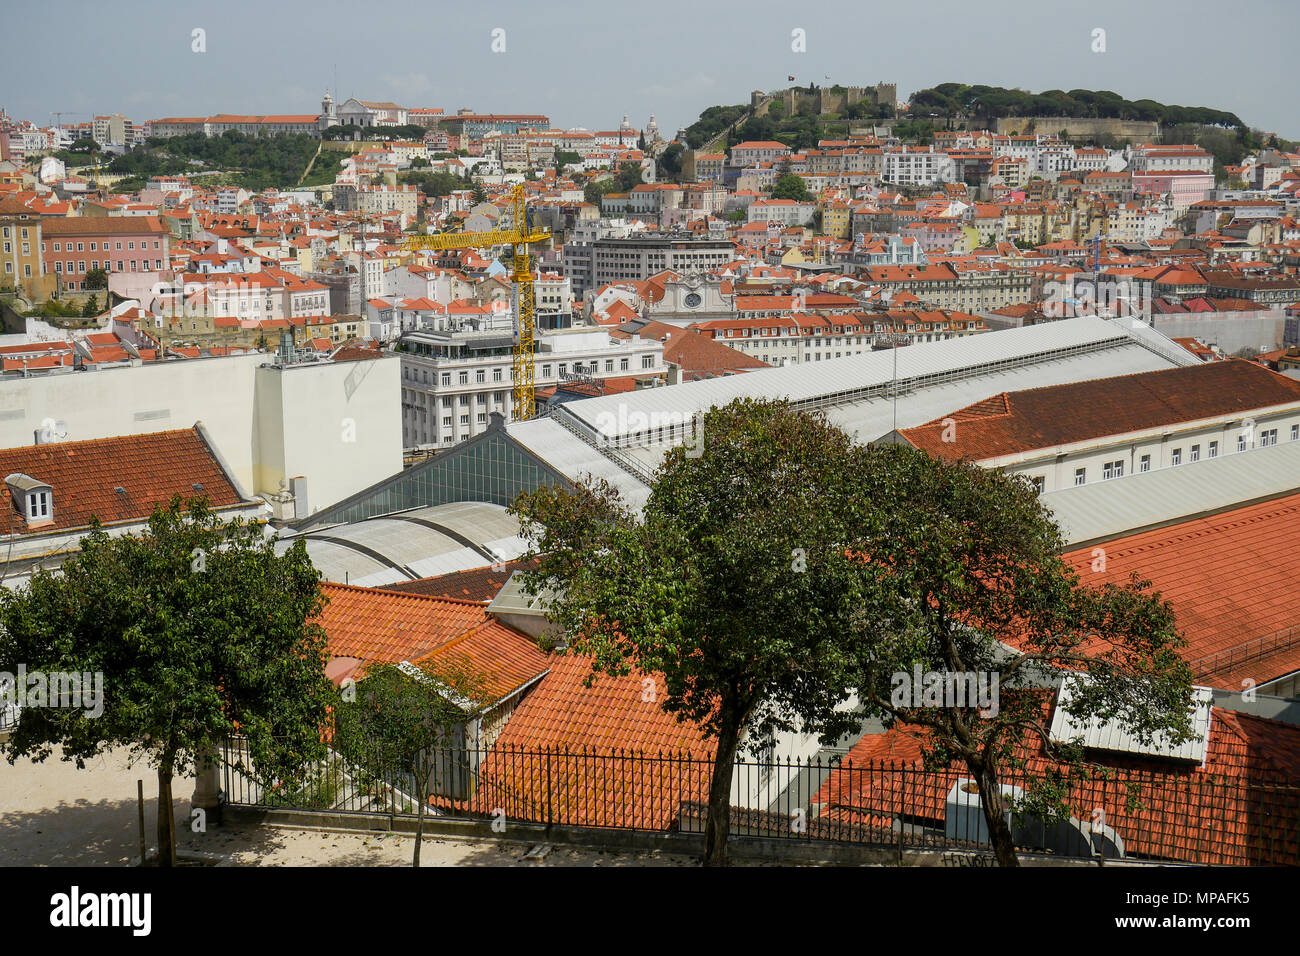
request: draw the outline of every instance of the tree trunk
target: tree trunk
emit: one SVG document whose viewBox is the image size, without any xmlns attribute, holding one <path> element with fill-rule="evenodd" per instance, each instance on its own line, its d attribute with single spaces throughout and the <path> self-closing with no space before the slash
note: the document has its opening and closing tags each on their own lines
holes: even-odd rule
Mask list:
<svg viewBox="0 0 1300 956">
<path fill-rule="evenodd" d="M 705 852 L 702 865 L 709 867 L 724 867 L 729 864 L 727 843 L 729 835 L 731 787 L 740 733 L 740 722 L 736 720 L 727 720 L 721 729 L 718 740 L 718 747 L 711 782 L 705 829 Z"/>
<path fill-rule="evenodd" d="M 1002 867 L 1020 867 L 1014 846 L 1014 837 L 1006 817 L 1005 806 L 996 772 L 996 766 L 991 762 L 968 766 L 977 777 L 982 808 L 988 829 L 990 839 L 998 865 Z"/>
<path fill-rule="evenodd" d="M 415 837 L 415 843 L 413 857 L 413 868 L 420 868 L 420 859 L 423 825 L 424 821 L 427 798 L 422 795 L 418 795 L 419 803 L 419 807 L 417 813 L 417 827 Z"/>
<path fill-rule="evenodd" d="M 158 856 L 158 865 L 162 867 L 174 867 L 176 862 L 175 845 L 175 827 L 172 789 L 173 763 L 169 757 L 159 764 L 157 773 L 159 790 L 157 820 Z"/>
</svg>

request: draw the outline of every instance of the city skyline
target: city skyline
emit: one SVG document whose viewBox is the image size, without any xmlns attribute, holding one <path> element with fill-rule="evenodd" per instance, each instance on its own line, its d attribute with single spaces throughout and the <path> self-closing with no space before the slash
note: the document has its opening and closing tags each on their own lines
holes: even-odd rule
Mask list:
<svg viewBox="0 0 1300 956">
<path fill-rule="evenodd" d="M 1232 111 L 1253 127 L 1294 139 L 1300 128 L 1282 85 L 1259 83 L 1254 74 L 1207 70 L 1216 55 L 1232 59 L 1247 50 L 1256 63 L 1287 56 L 1286 41 L 1300 24 L 1300 11 L 1280 3 L 1262 5 L 1271 29 L 1198 15 L 1208 4 L 1092 4 L 1085 13 L 1030 9 L 1000 16 L 1010 5 L 990 2 L 973 18 L 968 7 L 940 1 L 924 16 L 894 10 L 871 12 L 864 37 L 843 26 L 861 22 L 861 11 L 839 1 L 793 11 L 780 4 L 758 3 L 742 16 L 728 11 L 697 11 L 675 0 L 658 5 L 644 22 L 609 23 L 606 9 L 585 2 L 561 19 L 545 8 L 512 3 L 450 17 L 423 4 L 395 3 L 366 21 L 346 5 L 329 0 L 313 6 L 310 20 L 287 10 L 232 3 L 218 22 L 203 8 L 151 10 L 149 3 L 123 3 L 111 23 L 63 38 L 64 69 L 47 71 L 48 47 L 33 45 L 12 50 L 0 67 L 0 107 L 39 124 L 84 122 L 94 114 L 121 113 L 138 122 L 177 115 L 317 113 L 327 88 L 340 103 L 351 96 L 454 111 L 545 113 L 557 127 L 613 128 L 626 113 L 640 129 L 653 113 L 666 136 L 694 121 L 706 106 L 747 103 L 750 90 L 782 88 L 791 74 L 800 85 L 897 83 L 901 100 L 920 89 L 951 81 L 1044 90 L 1082 88 L 1111 90 L 1125 97 Z M 34 11 L 32 27 L 41 34 L 58 30 L 76 5 L 54 2 Z M 957 24 L 964 43 L 945 47 L 935 25 Z M 234 29 L 251 20 L 257 40 Z M 1097 52 L 1096 30 L 1103 30 L 1104 52 Z"/>
</svg>

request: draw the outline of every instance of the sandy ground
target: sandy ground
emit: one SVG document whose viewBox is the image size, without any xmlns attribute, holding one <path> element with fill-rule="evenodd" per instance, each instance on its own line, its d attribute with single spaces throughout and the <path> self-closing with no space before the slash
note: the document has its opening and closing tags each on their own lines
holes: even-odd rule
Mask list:
<svg viewBox="0 0 1300 956">
<path fill-rule="evenodd" d="M 140 859 L 136 780 L 144 780 L 146 837 L 151 851 L 155 846 L 157 795 L 156 775 L 143 762 L 131 767 L 127 751 L 116 751 L 89 762 L 83 771 L 53 755 L 40 765 L 21 757 L 13 766 L 0 759 L 0 866 L 136 865 Z M 173 782 L 178 849 L 221 855 L 229 866 L 410 866 L 414 837 L 403 834 L 359 834 L 276 827 L 228 826 L 194 834 L 190 828 L 191 779 Z M 434 840 L 426 838 L 422 847 L 422 866 L 656 866 L 697 865 L 693 858 L 645 853 L 609 853 L 596 850 L 554 847 L 541 859 L 524 858 L 532 844 Z"/>
</svg>

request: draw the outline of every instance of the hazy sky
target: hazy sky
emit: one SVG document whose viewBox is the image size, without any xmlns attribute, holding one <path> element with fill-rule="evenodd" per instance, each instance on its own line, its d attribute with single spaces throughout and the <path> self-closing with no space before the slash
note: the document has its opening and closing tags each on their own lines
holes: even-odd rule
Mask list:
<svg viewBox="0 0 1300 956">
<path fill-rule="evenodd" d="M 90 113 L 122 113 L 134 120 L 217 113 L 317 113 L 322 92 L 337 82 L 336 99 L 394 100 L 402 105 L 548 114 L 559 127 L 613 128 L 625 113 L 641 128 L 653 111 L 666 136 L 695 119 L 704 106 L 747 102 L 750 90 L 784 88 L 788 74 L 802 83 L 861 85 L 896 81 L 900 96 L 947 81 L 1045 89 L 1106 88 L 1129 98 L 1232 110 L 1253 126 L 1300 139 L 1295 79 L 1300 2 L 1265 0 L 1234 7 L 1217 0 L 1099 0 L 1083 4 L 1049 0 L 937 0 L 884 4 L 871 0 L 706 2 L 702 0 L 447 3 L 436 0 L 355 0 L 183 2 L 43 0 L 22 6 L 0 56 L 0 104 L 13 116 L 48 125 L 55 110 L 68 122 L 84 121 Z M 206 53 L 192 52 L 193 29 L 206 30 Z M 1092 52 L 1094 28 L 1105 29 L 1106 53 Z M 791 50 L 794 29 L 806 31 L 806 53 Z M 495 29 L 504 30 L 505 52 L 492 52 Z"/>
</svg>

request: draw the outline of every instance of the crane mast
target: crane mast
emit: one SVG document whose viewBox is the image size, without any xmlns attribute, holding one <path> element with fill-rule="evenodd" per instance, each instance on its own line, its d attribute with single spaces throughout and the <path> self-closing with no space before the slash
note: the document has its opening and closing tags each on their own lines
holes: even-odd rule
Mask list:
<svg viewBox="0 0 1300 956">
<path fill-rule="evenodd" d="M 408 237 L 403 247 L 406 251 L 458 249 L 504 245 L 511 245 L 514 253 L 512 277 L 517 328 L 512 349 L 512 419 L 520 422 L 532 418 L 536 411 L 535 384 L 535 344 L 536 298 L 529 246 L 549 239 L 550 233 L 543 229 L 533 230 L 528 223 L 524 187 L 521 183 L 512 190 L 511 199 L 514 221 L 513 228 L 474 232 Z"/>
</svg>

